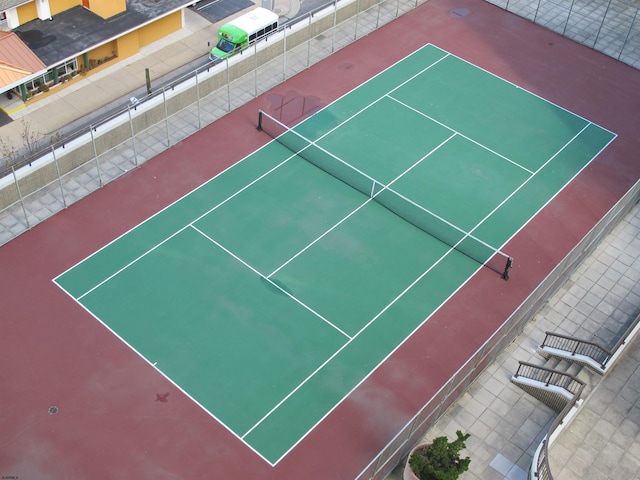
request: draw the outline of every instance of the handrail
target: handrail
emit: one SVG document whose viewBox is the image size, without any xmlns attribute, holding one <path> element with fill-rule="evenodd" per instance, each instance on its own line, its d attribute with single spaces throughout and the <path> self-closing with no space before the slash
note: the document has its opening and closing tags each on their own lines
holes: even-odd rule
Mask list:
<svg viewBox="0 0 640 480">
<path fill-rule="evenodd" d="M 613 353 L 611 352 L 603 346 L 597 342 L 580 339 L 572 336 L 553 332 L 547 331 L 545 335 L 550 336 L 557 337 L 569 340 L 575 341 L 582 344 L 586 344 L 598 347 L 609 354 Z M 544 346 L 547 339 L 545 336 L 545 340 L 543 343 Z M 573 352 L 575 354 L 575 348 Z"/>
<path fill-rule="evenodd" d="M 534 455 L 530 478 L 538 478 L 544 480 L 553 480 L 549 464 L 548 446 L 551 438 L 558 429 L 565 421 L 572 410 L 580 398 L 585 387 L 585 383 L 574 376 L 570 374 L 521 361 L 514 377 L 522 376 L 529 379 L 543 382 L 546 386 L 550 385 L 560 387 L 572 394 L 571 398 L 553 422 L 543 440 Z"/>
<path fill-rule="evenodd" d="M 581 339 L 571 336 L 547 331 L 545 338 L 539 348 L 548 347 L 570 353 L 571 356 L 582 355 L 591 359 L 600 366 L 601 369 L 604 369 L 607 361 L 611 358 L 613 352 L 596 342 Z"/>
<path fill-rule="evenodd" d="M 553 422 L 543 440 L 536 451 L 533 459 L 529 479 L 554 480 L 550 470 L 548 448 L 554 436 L 559 432 L 559 428 L 564 422 L 568 420 L 572 410 L 575 408 L 584 388 L 584 383 L 578 380 L 581 384 L 575 392 L 572 398 L 562 410 L 554 422 Z M 640 315 L 638 315 L 620 338 L 611 351 L 602 347 L 601 348 L 608 353 L 608 358 L 603 362 L 603 367 L 608 367 L 609 362 L 613 364 L 619 352 L 623 350 L 623 346 L 637 333 L 640 322 Z M 554 334 L 547 331 L 547 335 L 551 335 L 562 338 L 572 340 L 577 340 L 572 337 L 560 334 Z M 600 346 L 593 342 L 583 341 L 584 344 Z M 544 367 L 536 367 L 546 371 L 551 370 Z M 534 366 L 523 362 L 519 362 L 528 366 Z"/>
<path fill-rule="evenodd" d="M 559 387 L 574 395 L 579 389 L 581 392 L 584 386 L 584 382 L 572 375 L 568 373 L 555 370 L 542 366 L 520 361 L 517 371 L 514 376 L 516 378 L 520 376 L 526 378 L 543 383 L 547 386 L 554 386 Z"/>
<path fill-rule="evenodd" d="M 532 466 L 535 465 L 535 471 L 531 472 L 534 478 L 545 480 L 555 480 L 551 472 L 549 462 L 549 453 L 548 451 L 550 440 L 558 430 L 561 425 L 566 421 L 572 409 L 575 408 L 584 388 L 584 384 L 582 384 L 551 425 L 534 456 Z"/>
<path fill-rule="evenodd" d="M 606 370 L 609 364 L 629 339 L 640 324 L 640 316 L 639 314 L 626 330 L 620 337 L 612 349 L 610 350 L 596 342 L 584 340 L 574 337 L 562 334 L 547 331 L 545 338 L 539 348 L 548 347 L 570 353 L 571 356 L 582 355 L 591 359 L 596 363 L 600 365 L 601 370 Z"/>
</svg>

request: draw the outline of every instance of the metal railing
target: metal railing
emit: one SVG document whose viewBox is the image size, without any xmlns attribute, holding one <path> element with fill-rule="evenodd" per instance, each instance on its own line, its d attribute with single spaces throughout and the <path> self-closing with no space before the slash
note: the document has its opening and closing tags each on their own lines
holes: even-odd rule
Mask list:
<svg viewBox="0 0 640 480">
<path fill-rule="evenodd" d="M 172 87 L 165 87 L 137 106 L 127 106 L 120 115 L 112 114 L 98 125 L 94 125 L 58 147 L 49 149 L 48 158 L 37 160 L 27 170 L 36 177 L 29 178 L 14 170 L 5 185 L 0 183 L 0 245 L 82 197 L 178 142 L 285 79 L 321 60 L 331 52 L 341 48 L 417 6 L 427 0 L 386 0 L 370 2 L 333 2 L 331 12 L 318 12 L 293 26 L 288 26 L 287 41 L 270 39 L 266 48 L 256 46 L 220 66 L 201 68 Z M 447 382 L 420 410 L 358 475 L 357 480 L 383 480 L 411 449 L 482 372 L 522 330 L 524 326 L 586 256 L 637 201 L 640 189 L 640 182 L 623 198 L 604 217 L 522 303 L 519 307 Z M 4 226 L 3 219 L 10 217 L 17 219 L 10 227 Z M 12 201 L 7 202 L 6 190 L 11 190 Z M 47 169 L 44 173 L 36 174 L 36 169 Z"/>
<path fill-rule="evenodd" d="M 449 379 L 424 405 L 407 423 L 356 478 L 356 480 L 384 480 L 388 475 L 409 453 L 415 445 L 439 419 L 471 385 L 484 369 L 493 362 L 502 351 L 522 329 L 528 317 L 515 314 L 498 329 Z"/>
<path fill-rule="evenodd" d="M 405 425 L 356 478 L 356 480 L 383 480 L 407 455 L 446 411 L 473 382 L 515 338 L 529 321 L 566 280 L 574 270 L 596 247 L 600 242 L 640 199 L 640 180 L 627 193 L 583 238 L 495 332 L 447 382 L 433 397 L 426 399 L 423 407 Z M 546 479 L 551 480 L 551 477 L 539 477 Z"/>
<path fill-rule="evenodd" d="M 541 366 L 525 362 L 519 362 L 519 366 L 517 371 L 514 376 L 516 378 L 522 377 L 543 384 L 547 387 L 552 386 L 561 388 L 573 395 L 582 391 L 585 383 L 570 374 Z"/>
<path fill-rule="evenodd" d="M 579 339 L 571 336 L 550 332 L 546 332 L 545 338 L 540 346 L 544 355 L 544 348 L 550 348 L 564 353 L 564 355 L 554 355 L 569 359 L 581 356 L 587 357 L 600 365 L 600 369 L 604 369 L 607 361 L 613 353 L 598 343 Z"/>
<path fill-rule="evenodd" d="M 551 332 L 547 332 L 544 340 L 540 346 L 540 353 L 557 357 L 592 367 L 594 363 L 600 366 L 592 369 L 600 374 L 604 374 L 612 364 L 627 343 L 634 337 L 636 332 L 640 329 L 640 315 L 638 315 L 632 323 L 625 330 L 612 349 L 608 349 L 596 342 L 579 339 L 575 337 L 555 333 Z M 591 360 L 593 364 L 580 359 L 579 356 L 585 357 Z"/>
<path fill-rule="evenodd" d="M 194 77 L 203 71 L 208 71 L 222 61 L 203 60 L 203 65 L 168 81 L 159 88 L 157 88 L 143 96 L 131 97 L 134 101 L 130 103 L 113 108 L 107 113 L 91 120 L 89 125 L 78 127 L 68 131 L 64 128 L 52 137 L 48 142 L 46 138 L 35 138 L 22 148 L 12 152 L 8 152 L 0 164 L 0 178 L 12 174 L 11 167 L 16 171 L 25 166 L 30 166 L 40 158 L 50 153 L 51 149 L 56 149 L 63 146 L 73 140 L 84 135 L 91 129 L 96 129 L 113 119 L 126 114 L 130 107 L 137 107 L 157 96 L 162 96 L 164 91 L 171 91 L 182 83 Z M 308 23 L 328 7 L 339 8 L 337 3 L 344 4 L 337 0 L 333 0 L 320 7 L 316 8 L 303 17 L 280 25 L 277 31 L 282 32 L 292 28 L 297 22 L 304 22 Z M 239 54 L 246 54 L 255 48 L 258 44 L 245 47 Z M 372 0 L 369 4 L 378 4 L 377 0 Z M 269 38 L 265 37 L 264 42 L 268 42 Z M 230 78 L 231 82 L 235 78 Z"/>
<path fill-rule="evenodd" d="M 523 362 L 521 362 L 515 377 L 521 376 L 528 379 L 539 382 L 547 386 L 552 386 L 564 389 L 572 395 L 551 426 L 535 453 L 529 477 L 531 479 L 554 480 L 550 470 L 548 449 L 551 442 L 560 429 L 570 417 L 572 412 L 575 412 L 576 407 L 585 386 L 584 382 L 581 381 L 572 375 Z"/>
<path fill-rule="evenodd" d="M 613 361 L 628 343 L 628 342 L 632 340 L 640 328 L 640 316 L 639 314 L 626 330 L 625 332 L 616 343 L 612 349 L 612 354 L 610 359 L 608 360 L 607 365 Z"/>
<path fill-rule="evenodd" d="M 559 427 L 564 425 L 569 419 L 569 415 L 573 412 L 582 392 L 583 386 L 578 390 L 576 389 L 571 400 L 560 413 L 547 434 L 534 454 L 530 475 L 530 479 L 554 480 L 549 465 L 549 446 L 552 442 L 554 437 L 559 431 Z M 608 357 L 601 362 L 602 369 L 605 370 L 614 364 L 616 359 L 628 342 L 632 340 L 640 328 L 640 315 L 638 315 L 616 343 L 611 352 L 603 348 L 594 350 L 603 356 L 605 351 Z M 543 344 L 554 345 L 553 348 L 564 349 L 569 353 L 582 354 L 588 354 L 579 352 L 584 344 L 584 352 L 590 352 L 594 351 L 590 346 L 596 345 L 591 342 L 585 342 L 562 335 L 548 333 Z M 603 371 L 598 373 L 607 373 Z"/>
</svg>

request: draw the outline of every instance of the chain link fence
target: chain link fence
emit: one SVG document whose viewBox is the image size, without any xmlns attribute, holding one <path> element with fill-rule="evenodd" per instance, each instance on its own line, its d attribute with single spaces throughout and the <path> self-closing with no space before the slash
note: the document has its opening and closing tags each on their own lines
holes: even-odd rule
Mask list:
<svg viewBox="0 0 640 480">
<path fill-rule="evenodd" d="M 23 167 L 9 166 L 8 174 L 0 179 L 0 245 L 138 166 L 237 108 L 326 57 L 428 0 L 349 0 L 335 3 L 293 24 L 285 25 L 268 39 L 217 65 L 209 64 L 69 137 L 56 141 L 42 154 L 26 159 Z M 541 284 L 500 328 L 447 382 L 358 476 L 358 480 L 383 480 L 477 377 L 522 330 L 527 322 L 625 212 L 637 201 L 639 187 L 635 189 L 614 208 Z M 492 3 L 640 69 L 640 27 L 638 23 L 638 8 L 620 2 L 598 3 L 584 0 L 570 2 L 499 0 Z"/>
<path fill-rule="evenodd" d="M 206 126 L 305 69 L 421 4 L 427 0 L 351 0 L 344 2 L 336 1 L 296 22 L 284 25 L 265 40 L 218 64 L 211 63 L 180 78 L 149 96 L 133 100 L 132 104 L 67 137 L 52 143 L 48 149 L 23 161 L 22 166 L 10 165 L 0 180 L 0 246 L 23 232 L 171 147 Z"/>
<path fill-rule="evenodd" d="M 639 13 L 640 5 L 617 0 L 573 0 L 569 1 L 555 0 L 486 0 L 491 3 L 584 45 L 594 49 L 636 68 L 640 68 L 640 20 Z"/>
<path fill-rule="evenodd" d="M 283 27 L 268 39 L 217 65 L 209 64 L 174 81 L 160 90 L 68 137 L 52 139 L 51 144 L 45 151 L 36 152 L 16 163 L 7 161 L 0 183 L 0 245 L 151 158 L 285 80 L 421 4 L 427 0 L 338 0 L 324 8 Z M 640 69 L 640 23 L 637 6 L 616 0 L 597 2 L 582 0 L 567 2 L 544 0 L 489 0 L 493 4 Z"/>
<path fill-rule="evenodd" d="M 620 221 L 640 201 L 640 182 L 639 180 L 579 242 L 497 330 L 420 410 L 384 448 L 355 480 L 384 480 L 400 462 L 405 460 L 412 449 L 470 386 L 483 370 L 493 363 L 503 351 L 522 331 L 531 318 L 546 304 L 548 300 L 569 278 L 574 271 L 595 249 Z"/>
</svg>

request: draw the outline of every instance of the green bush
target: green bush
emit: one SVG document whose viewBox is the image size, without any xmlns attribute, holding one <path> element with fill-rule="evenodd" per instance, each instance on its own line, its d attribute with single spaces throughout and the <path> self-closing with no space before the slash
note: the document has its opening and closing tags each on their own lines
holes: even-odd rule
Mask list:
<svg viewBox="0 0 640 480">
<path fill-rule="evenodd" d="M 463 435 L 459 429 L 456 433 L 457 439 L 450 443 L 445 436 L 435 438 L 432 444 L 421 448 L 415 451 L 409 460 L 409 463 L 414 474 L 421 480 L 456 480 L 461 474 L 469 469 L 470 457 L 460 459 L 460 451 L 466 447 L 466 441 L 470 436 L 470 434 Z"/>
</svg>

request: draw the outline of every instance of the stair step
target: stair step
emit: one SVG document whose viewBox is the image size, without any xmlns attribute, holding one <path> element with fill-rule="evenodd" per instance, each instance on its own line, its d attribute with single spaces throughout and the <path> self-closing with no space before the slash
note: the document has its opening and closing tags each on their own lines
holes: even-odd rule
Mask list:
<svg viewBox="0 0 640 480">
<path fill-rule="evenodd" d="M 551 356 L 547 358 L 548 359 L 544 362 L 544 366 L 551 369 L 556 370 L 562 371 L 563 366 L 562 368 L 561 364 L 563 360 L 556 357 Z"/>
<path fill-rule="evenodd" d="M 541 354 L 541 357 L 545 359 L 543 366 L 548 368 L 572 375 L 576 377 L 586 368 L 584 365 L 562 358 L 545 354 Z"/>
<path fill-rule="evenodd" d="M 602 380 L 602 376 L 589 368 L 584 367 L 577 376 L 578 379 L 582 381 L 585 385 L 583 390 L 582 397 L 584 400 L 589 395 Z"/>
<path fill-rule="evenodd" d="M 564 361 L 565 365 L 562 366 L 566 367 L 561 370 L 562 371 L 575 377 L 579 379 L 579 375 L 581 372 L 585 367 L 582 365 L 575 363 Z"/>
</svg>

